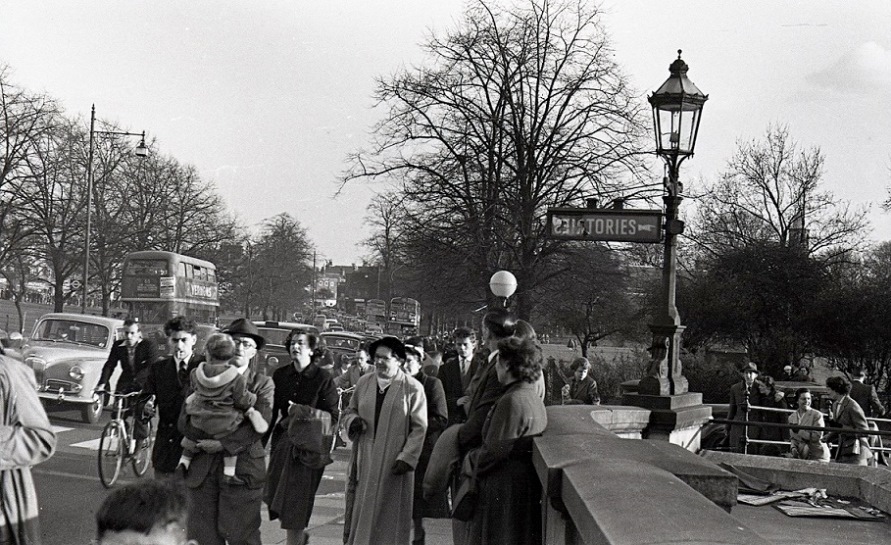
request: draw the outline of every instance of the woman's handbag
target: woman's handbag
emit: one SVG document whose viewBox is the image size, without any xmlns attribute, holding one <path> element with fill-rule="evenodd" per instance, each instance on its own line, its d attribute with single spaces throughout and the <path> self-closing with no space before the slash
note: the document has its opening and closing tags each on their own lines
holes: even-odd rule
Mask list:
<svg viewBox="0 0 891 545">
<path fill-rule="evenodd" d="M 478 497 L 477 464 L 475 458 L 474 453 L 469 453 L 465 459 L 465 464 L 470 466 L 469 476 L 465 467 L 460 473 L 460 480 L 457 491 L 453 500 L 451 514 L 452 518 L 462 521 L 470 521 L 477 508 Z"/>
</svg>

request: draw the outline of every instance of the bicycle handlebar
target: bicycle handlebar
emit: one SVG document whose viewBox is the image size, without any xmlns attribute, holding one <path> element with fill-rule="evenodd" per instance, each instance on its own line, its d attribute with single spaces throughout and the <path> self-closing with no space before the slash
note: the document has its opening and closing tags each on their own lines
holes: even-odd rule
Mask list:
<svg viewBox="0 0 891 545">
<path fill-rule="evenodd" d="M 123 394 L 107 390 L 102 389 L 98 389 L 93 392 L 100 394 L 105 394 L 109 395 L 113 397 L 125 398 L 137 396 L 143 393 L 140 391 L 136 391 Z"/>
</svg>

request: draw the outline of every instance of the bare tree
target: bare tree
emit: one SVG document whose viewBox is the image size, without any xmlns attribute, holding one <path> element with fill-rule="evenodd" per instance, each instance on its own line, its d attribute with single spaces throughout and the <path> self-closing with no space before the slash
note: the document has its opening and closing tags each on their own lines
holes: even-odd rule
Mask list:
<svg viewBox="0 0 891 545">
<path fill-rule="evenodd" d="M 862 246 L 868 225 L 864 210 L 853 209 L 849 203 L 837 199 L 832 193 L 821 188 L 824 158 L 819 148 L 801 149 L 785 126 L 769 126 L 763 139 L 738 143 L 738 149 L 719 180 L 706 189 L 700 201 L 695 226 L 690 235 L 698 250 L 714 254 L 720 254 L 756 243 L 774 242 L 784 245 L 800 245 L 807 248 L 811 254 L 829 262 L 846 258 L 852 251 Z"/>
<path fill-rule="evenodd" d="M 459 28 L 440 36 L 432 36 L 423 47 L 428 57 L 426 64 L 379 82 L 376 97 L 389 111 L 373 132 L 376 136 L 369 149 L 356 153 L 343 182 L 363 178 L 381 178 L 395 182 L 415 225 L 423 228 L 416 238 L 411 262 L 433 269 L 446 263 L 461 263 L 463 292 L 485 297 L 487 277 L 502 267 L 515 272 L 522 288 L 518 293 L 519 313 L 527 316 L 535 302 L 530 298 L 534 288 L 549 278 L 548 258 L 559 253 L 563 245 L 546 237 L 543 217 L 548 207 L 582 204 L 587 197 L 619 191 L 630 179 L 642 174 L 640 137 L 643 133 L 640 104 L 614 60 L 597 8 L 586 1 L 560 0 L 546 1 L 526 0 L 504 8 L 485 0 L 479 0 L 468 8 Z"/>
</svg>

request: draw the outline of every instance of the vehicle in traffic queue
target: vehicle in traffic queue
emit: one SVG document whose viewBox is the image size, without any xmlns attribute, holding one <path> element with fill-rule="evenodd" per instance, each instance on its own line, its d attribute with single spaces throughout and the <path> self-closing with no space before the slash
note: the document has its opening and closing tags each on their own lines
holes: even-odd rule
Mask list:
<svg viewBox="0 0 891 545">
<path fill-rule="evenodd" d="M 35 324 L 33 332 L 21 348 L 22 360 L 34 371 L 39 396 L 45 405 L 59 404 L 79 406 L 84 421 L 90 423 L 99 422 L 105 399 L 94 391 L 113 344 L 120 336 L 123 329 L 123 320 L 99 316 L 68 313 L 50 313 L 41 317 Z M 114 384 L 120 371 L 117 369 L 110 382 Z"/>
<path fill-rule="evenodd" d="M 257 326 L 260 334 L 265 340 L 265 346 L 258 352 L 256 366 L 259 373 L 271 376 L 276 369 L 290 362 L 290 357 L 284 344 L 289 333 L 294 329 L 304 329 L 319 337 L 319 330 L 316 326 L 309 324 L 294 322 L 264 321 L 254 321 L 253 324 Z"/>
<path fill-rule="evenodd" d="M 335 366 L 339 362 L 342 368 L 347 368 L 355 357 L 365 339 L 363 335 L 355 333 L 340 331 L 328 331 L 321 333 L 320 337 L 334 357 Z"/>
</svg>

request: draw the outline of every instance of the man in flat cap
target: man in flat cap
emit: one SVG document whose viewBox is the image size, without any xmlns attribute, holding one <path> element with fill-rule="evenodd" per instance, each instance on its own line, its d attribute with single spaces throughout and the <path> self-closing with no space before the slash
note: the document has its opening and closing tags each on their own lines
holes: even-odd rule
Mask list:
<svg viewBox="0 0 891 545">
<path fill-rule="evenodd" d="M 756 363 L 748 362 L 739 370 L 743 380 L 731 386 L 730 394 L 728 420 L 745 421 L 752 421 L 757 420 L 757 411 L 749 411 L 749 406 L 762 406 L 760 390 L 755 386 L 755 381 L 759 374 Z M 738 424 L 728 425 L 729 445 L 731 452 L 756 452 L 750 447 L 746 448 L 747 441 L 743 441 L 744 436 L 748 439 L 758 439 L 760 428 L 753 426 Z"/>
</svg>

